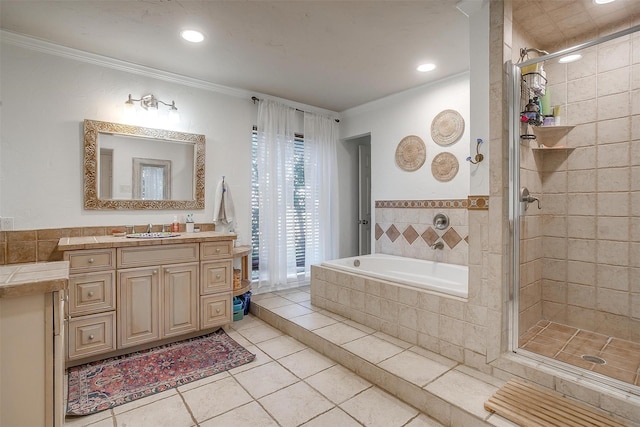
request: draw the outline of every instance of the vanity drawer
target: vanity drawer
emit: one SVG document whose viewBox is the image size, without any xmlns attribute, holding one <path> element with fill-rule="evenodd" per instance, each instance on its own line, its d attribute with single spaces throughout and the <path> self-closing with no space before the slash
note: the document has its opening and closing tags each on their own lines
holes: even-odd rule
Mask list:
<svg viewBox="0 0 640 427">
<path fill-rule="evenodd" d="M 232 316 L 231 303 L 231 294 L 225 294 L 223 295 L 209 295 L 201 297 L 201 310 L 200 329 L 207 329 L 231 323 Z"/>
<path fill-rule="evenodd" d="M 233 265 L 231 260 L 225 261 L 202 262 L 201 266 L 201 284 L 200 293 L 204 295 L 214 293 L 229 291 L 232 289 L 232 281 Z"/>
<path fill-rule="evenodd" d="M 197 243 L 191 243 L 189 244 L 174 244 L 151 246 L 141 246 L 121 248 L 116 249 L 118 253 L 117 262 L 118 268 L 124 268 L 181 263 L 199 261 L 199 252 Z"/>
<path fill-rule="evenodd" d="M 233 240 L 224 240 L 226 241 L 203 242 L 200 247 L 201 257 L 202 260 L 208 260 L 224 258 L 231 258 L 233 254 Z"/>
<path fill-rule="evenodd" d="M 90 273 L 72 276 L 69 279 L 69 313 L 72 315 L 97 313 L 116 309 L 115 287 L 115 271 Z"/>
<path fill-rule="evenodd" d="M 104 313 L 80 317 L 70 320 L 68 324 L 68 360 L 78 359 L 115 350 L 115 325 L 116 319 L 115 312 Z"/>
<path fill-rule="evenodd" d="M 115 268 L 116 250 L 112 248 L 110 249 L 82 250 L 65 252 L 64 259 L 68 261 L 70 266 L 69 271 L 70 274 L 92 271 L 106 270 Z"/>
</svg>

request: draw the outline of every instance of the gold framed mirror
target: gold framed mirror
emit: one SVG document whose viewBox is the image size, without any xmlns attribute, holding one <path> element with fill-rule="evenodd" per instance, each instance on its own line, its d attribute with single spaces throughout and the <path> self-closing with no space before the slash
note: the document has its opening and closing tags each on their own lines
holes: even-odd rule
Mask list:
<svg viewBox="0 0 640 427">
<path fill-rule="evenodd" d="M 205 135 L 195 134 L 92 120 L 86 119 L 84 123 L 84 209 L 92 210 L 197 209 L 204 209 L 205 179 Z"/>
</svg>

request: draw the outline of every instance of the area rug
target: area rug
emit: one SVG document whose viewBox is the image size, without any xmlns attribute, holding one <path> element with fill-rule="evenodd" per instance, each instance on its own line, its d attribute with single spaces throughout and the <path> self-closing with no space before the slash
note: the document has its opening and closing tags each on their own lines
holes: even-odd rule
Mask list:
<svg viewBox="0 0 640 427">
<path fill-rule="evenodd" d="M 111 358 L 69 368 L 68 373 L 68 394 L 67 415 L 86 415 L 98 412 L 198 380 L 251 362 L 255 356 L 229 337 L 222 328 L 210 334 L 125 355 Z"/>
</svg>

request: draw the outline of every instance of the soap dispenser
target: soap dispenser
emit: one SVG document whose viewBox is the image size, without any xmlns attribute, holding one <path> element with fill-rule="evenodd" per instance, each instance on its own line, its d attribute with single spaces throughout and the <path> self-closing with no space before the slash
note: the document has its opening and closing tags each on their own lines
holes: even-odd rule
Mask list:
<svg viewBox="0 0 640 427">
<path fill-rule="evenodd" d="M 174 215 L 173 220 L 171 226 L 171 231 L 172 233 L 176 233 L 179 232 L 179 224 L 178 220 L 177 215 Z"/>
</svg>

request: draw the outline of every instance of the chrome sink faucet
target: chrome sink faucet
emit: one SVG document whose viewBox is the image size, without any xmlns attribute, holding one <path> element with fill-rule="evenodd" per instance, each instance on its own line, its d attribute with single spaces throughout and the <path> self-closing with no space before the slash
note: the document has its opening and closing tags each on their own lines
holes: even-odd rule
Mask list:
<svg viewBox="0 0 640 427">
<path fill-rule="evenodd" d="M 145 232 L 150 233 L 152 232 L 153 225 L 152 224 L 148 224 L 147 231 Z"/>
</svg>

